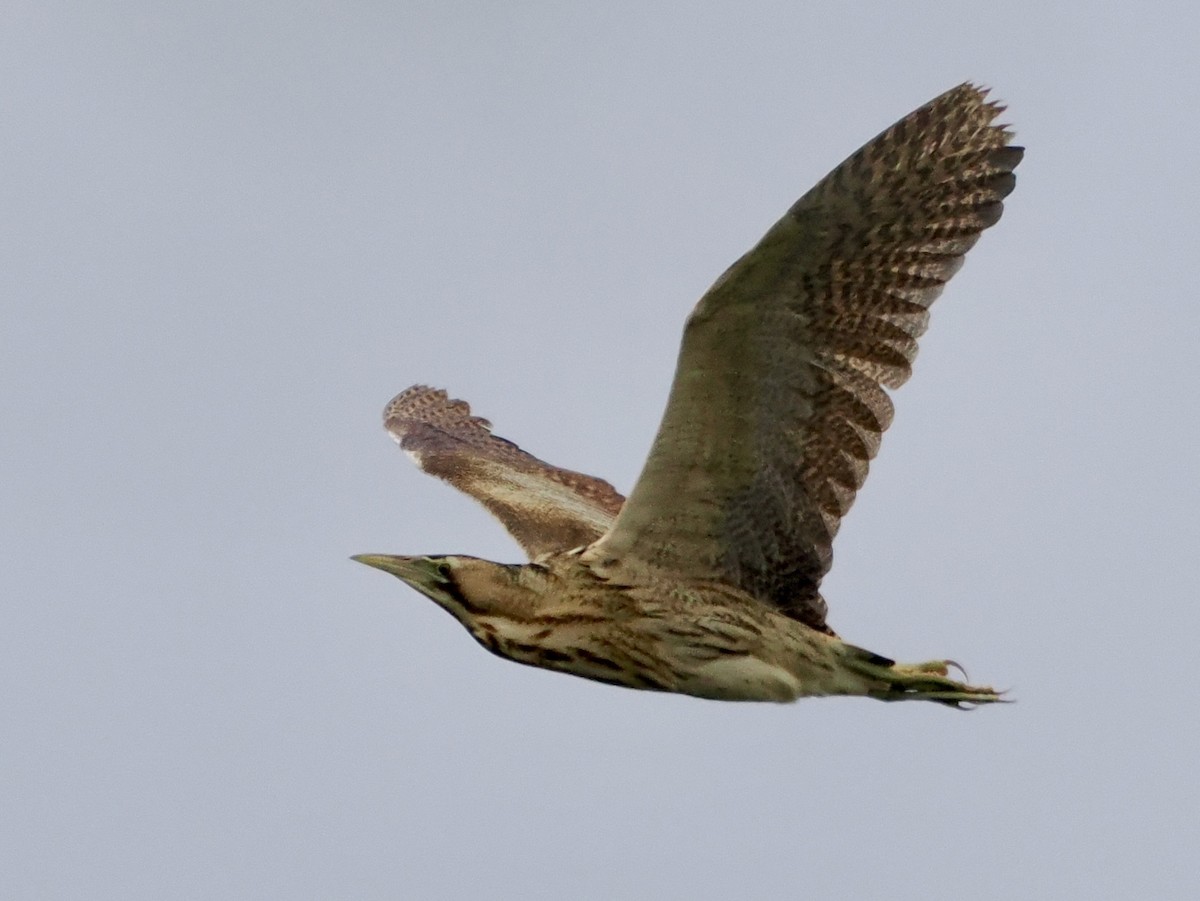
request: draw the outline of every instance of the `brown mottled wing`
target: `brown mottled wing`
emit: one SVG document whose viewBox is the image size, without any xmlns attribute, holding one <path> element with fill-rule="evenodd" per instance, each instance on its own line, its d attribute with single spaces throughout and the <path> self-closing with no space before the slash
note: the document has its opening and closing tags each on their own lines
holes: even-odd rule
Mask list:
<svg viewBox="0 0 1200 901">
<path fill-rule="evenodd" d="M 508 441 L 493 435 L 489 421 L 471 415 L 467 402 L 449 399 L 445 391 L 418 385 L 403 391 L 388 404 L 383 415 L 386 430 L 426 473 L 439 477 L 479 501 L 500 520 L 532 559 L 547 552 L 566 550 L 592 543 L 610 528 L 625 499 L 605 481 L 547 464 Z"/>
<path fill-rule="evenodd" d="M 803 196 L 751 251 L 735 263 L 704 296 L 688 320 L 667 409 L 644 470 L 614 526 L 590 554 L 601 565 L 641 564 L 734 584 L 816 628 L 824 627 L 825 608 L 817 587 L 832 562 L 831 542 L 864 479 L 894 412 L 887 392 L 906 382 L 931 305 L 983 231 L 1000 219 L 1003 198 L 1013 190 L 1021 149 L 1007 146 L 1012 135 L 993 121 L 1002 108 L 985 100 L 985 91 L 963 84 L 923 106 L 868 143 Z"/>
</svg>

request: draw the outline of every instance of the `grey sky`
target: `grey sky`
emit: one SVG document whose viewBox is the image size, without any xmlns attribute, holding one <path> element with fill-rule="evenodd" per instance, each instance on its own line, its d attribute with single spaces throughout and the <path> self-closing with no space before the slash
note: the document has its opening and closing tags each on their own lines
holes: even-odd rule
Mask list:
<svg viewBox="0 0 1200 901">
<path fill-rule="evenodd" d="M 745 4 L 69 3 L 10 1 L 0 34 L 0 808 L 0 896 L 7 898 L 1184 898 L 1197 896 L 1200 798 L 1194 667 L 1197 640 L 1197 209 L 1200 22 L 1192 4 Z M 484 654 L 444 613 L 397 582 L 348 561 L 352 552 L 461 552 L 514 561 L 520 552 L 482 509 L 414 469 L 381 431 L 378 414 L 391 394 L 418 380 L 445 387 L 537 455 L 631 488 L 660 417 L 684 317 L 706 286 L 823 173 L 896 118 L 967 78 L 992 85 L 1028 151 L 1003 221 L 983 238 L 941 301 L 873 473 L 841 533 L 826 590 L 833 625 L 851 641 L 904 660 L 955 656 L 977 680 L 1011 686 L 1019 704 L 961 715 L 933 706 L 836 699 L 741 707 L 621 690 L 517 666 Z"/>
</svg>

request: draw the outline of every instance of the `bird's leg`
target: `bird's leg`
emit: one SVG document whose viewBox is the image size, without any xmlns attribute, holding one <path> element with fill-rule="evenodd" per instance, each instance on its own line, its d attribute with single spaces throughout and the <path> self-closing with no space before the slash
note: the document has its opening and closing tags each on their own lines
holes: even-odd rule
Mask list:
<svg viewBox="0 0 1200 901">
<path fill-rule="evenodd" d="M 979 705 L 1004 701 L 1003 694 L 990 687 L 974 685 L 949 677 L 951 667 L 962 671 L 962 667 L 951 660 L 935 660 L 912 664 L 890 663 L 884 658 L 856 649 L 858 655 L 848 662 L 849 666 L 869 678 L 869 686 L 864 694 L 885 701 L 912 700 L 928 700 L 963 709 Z M 869 659 L 864 659 L 863 655 L 869 655 Z"/>
<path fill-rule="evenodd" d="M 951 660 L 935 660 L 912 664 L 895 664 L 887 670 L 889 684 L 881 691 L 873 692 L 872 696 L 884 700 L 931 700 L 961 709 L 968 709 L 977 705 L 1005 701 L 1001 693 L 990 687 L 973 685 L 949 677 L 949 670 L 953 667 L 966 674 L 960 665 Z"/>
</svg>

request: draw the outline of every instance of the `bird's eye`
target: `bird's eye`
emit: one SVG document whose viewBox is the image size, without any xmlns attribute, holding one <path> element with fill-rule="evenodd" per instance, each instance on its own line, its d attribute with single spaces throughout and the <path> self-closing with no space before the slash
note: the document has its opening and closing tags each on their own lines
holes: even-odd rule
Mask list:
<svg viewBox="0 0 1200 901">
<path fill-rule="evenodd" d="M 451 579 L 452 569 L 449 563 L 445 561 L 440 561 L 437 565 L 437 571 L 438 575 L 447 580 Z"/>
</svg>

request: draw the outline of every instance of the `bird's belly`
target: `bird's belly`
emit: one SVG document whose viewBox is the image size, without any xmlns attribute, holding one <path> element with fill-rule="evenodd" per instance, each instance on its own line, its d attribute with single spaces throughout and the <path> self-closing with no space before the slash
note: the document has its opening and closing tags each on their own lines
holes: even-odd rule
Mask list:
<svg viewBox="0 0 1200 901">
<path fill-rule="evenodd" d="M 801 686 L 796 677 L 781 667 L 753 656 L 736 654 L 722 656 L 695 666 L 680 686 L 678 690 L 695 696 L 719 700 L 762 701 L 791 702 L 799 696 Z"/>
</svg>

